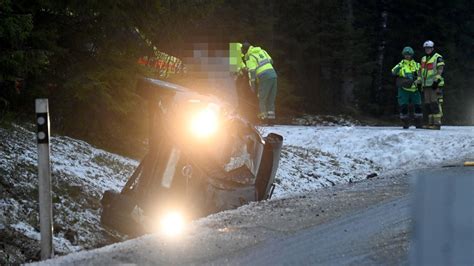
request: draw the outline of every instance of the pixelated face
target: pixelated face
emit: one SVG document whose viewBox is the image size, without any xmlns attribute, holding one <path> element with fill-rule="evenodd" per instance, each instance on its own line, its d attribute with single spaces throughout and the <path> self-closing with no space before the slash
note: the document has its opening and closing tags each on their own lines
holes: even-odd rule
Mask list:
<svg viewBox="0 0 474 266">
<path fill-rule="evenodd" d="M 237 72 L 242 60 L 238 51 L 237 43 L 222 42 L 221 40 L 216 41 L 211 38 L 207 38 L 188 44 L 182 60 L 186 67 L 186 77 L 192 81 L 188 86 L 202 92 L 211 93 L 232 103 L 235 97 L 235 84 L 232 74 Z"/>
</svg>

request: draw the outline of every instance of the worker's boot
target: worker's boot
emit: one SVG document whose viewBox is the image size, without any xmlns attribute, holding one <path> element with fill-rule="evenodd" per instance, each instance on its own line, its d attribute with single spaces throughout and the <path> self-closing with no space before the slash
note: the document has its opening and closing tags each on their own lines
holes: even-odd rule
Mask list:
<svg viewBox="0 0 474 266">
<path fill-rule="evenodd" d="M 423 126 L 422 128 L 425 129 L 433 129 L 434 122 L 433 121 L 433 116 L 434 115 L 430 114 L 428 116 L 428 124 Z"/>
<path fill-rule="evenodd" d="M 441 128 L 441 126 L 439 125 L 430 125 L 422 127 L 425 129 L 436 130 L 440 130 Z"/>
<path fill-rule="evenodd" d="M 415 127 L 418 129 L 423 128 L 422 122 L 423 122 L 421 117 L 417 117 L 414 119 L 415 123 Z"/>
<path fill-rule="evenodd" d="M 441 128 L 442 120 L 441 122 L 441 117 L 440 113 L 438 113 L 433 116 L 433 123 L 434 129 L 440 130 Z"/>
<path fill-rule="evenodd" d="M 439 124 L 430 124 L 432 125 L 423 126 L 424 129 L 436 130 L 440 130 L 441 129 L 441 125 Z"/>
<path fill-rule="evenodd" d="M 414 123 L 416 128 L 418 129 L 422 128 L 423 124 L 423 110 L 421 105 L 417 104 L 415 104 L 414 107 Z"/>
<path fill-rule="evenodd" d="M 403 129 L 408 129 L 410 125 L 409 120 L 409 112 L 408 105 L 404 104 L 405 105 L 400 105 L 400 118 L 402 122 Z"/>
<path fill-rule="evenodd" d="M 410 119 L 405 118 L 403 120 L 402 118 L 402 123 L 403 129 L 408 129 L 410 125 L 409 120 Z"/>
</svg>

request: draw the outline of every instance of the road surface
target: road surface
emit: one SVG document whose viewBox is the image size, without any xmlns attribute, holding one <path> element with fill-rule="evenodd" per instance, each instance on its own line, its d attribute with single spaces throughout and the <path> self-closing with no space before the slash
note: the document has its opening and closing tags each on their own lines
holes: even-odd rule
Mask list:
<svg viewBox="0 0 474 266">
<path fill-rule="evenodd" d="M 408 264 L 408 234 L 410 226 L 410 201 L 407 195 L 403 196 L 344 216 L 327 223 L 305 230 L 294 235 L 271 239 L 256 247 L 241 251 L 229 258 L 223 258 L 211 262 L 217 265 L 227 264 L 244 265 L 306 265 L 310 264 L 331 265 L 346 265 L 350 264 L 357 265 L 393 265 Z"/>
</svg>

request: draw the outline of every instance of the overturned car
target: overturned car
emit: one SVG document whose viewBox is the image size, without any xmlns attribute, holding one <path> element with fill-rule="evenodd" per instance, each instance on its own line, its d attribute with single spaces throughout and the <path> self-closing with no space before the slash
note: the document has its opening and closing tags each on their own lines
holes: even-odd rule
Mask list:
<svg viewBox="0 0 474 266">
<path fill-rule="evenodd" d="M 224 210 L 235 208 L 252 201 L 258 201 L 270 198 L 273 192 L 275 175 L 278 167 L 283 137 L 272 133 L 263 138 L 253 125 L 235 113 L 225 103 L 210 95 L 203 95 L 172 83 L 154 79 L 142 79 L 138 84 L 139 93 L 148 101 L 150 118 L 150 131 L 148 152 L 121 191 L 106 191 L 101 201 L 102 207 L 101 224 L 132 237 L 157 230 L 171 230 L 183 220 L 188 220 Z"/>
</svg>

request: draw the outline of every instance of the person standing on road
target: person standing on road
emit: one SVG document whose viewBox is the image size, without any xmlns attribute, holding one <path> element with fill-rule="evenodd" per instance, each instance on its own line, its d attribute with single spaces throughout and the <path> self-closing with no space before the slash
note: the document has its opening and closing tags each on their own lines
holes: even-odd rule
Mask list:
<svg viewBox="0 0 474 266">
<path fill-rule="evenodd" d="M 270 122 L 276 118 L 275 111 L 275 103 L 277 92 L 277 74 L 273 66 L 273 60 L 267 52 L 261 48 L 252 46 L 249 42 L 244 42 L 242 45 L 242 53 L 244 57 L 245 64 L 249 73 L 249 80 L 252 91 L 257 92 L 259 101 L 259 109 L 260 113 L 257 115 L 260 120 Z"/>
<path fill-rule="evenodd" d="M 408 129 L 410 125 L 409 118 L 409 105 L 410 103 L 414 105 L 414 119 L 416 128 L 421 128 L 423 115 L 421 101 L 421 95 L 415 83 L 420 66 L 413 58 L 414 54 L 414 50 L 408 46 L 403 48 L 402 53 L 404 59 L 392 69 L 392 74 L 397 76 L 396 83 L 398 91 L 398 103 L 400 111 L 400 118 L 402 121 L 404 129 Z"/>
<path fill-rule="evenodd" d="M 417 86 L 423 91 L 424 97 L 424 104 L 425 110 L 428 115 L 428 125 L 423 128 L 432 129 L 440 129 L 441 125 L 441 119 L 443 115 L 442 105 L 443 101 L 443 89 L 445 84 L 442 75 L 444 71 L 445 62 L 440 54 L 434 53 L 434 43 L 428 39 L 423 45 L 426 54 L 421 61 L 421 66 L 418 77 Z"/>
</svg>

